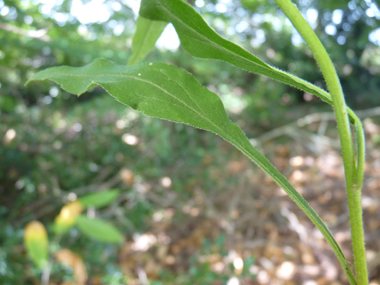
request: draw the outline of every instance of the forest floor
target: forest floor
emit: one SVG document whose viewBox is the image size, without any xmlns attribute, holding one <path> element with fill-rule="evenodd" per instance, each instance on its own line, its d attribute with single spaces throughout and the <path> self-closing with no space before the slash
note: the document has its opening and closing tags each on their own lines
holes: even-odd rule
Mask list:
<svg viewBox="0 0 380 285">
<path fill-rule="evenodd" d="M 234 180 L 233 188 L 226 183 L 223 189 L 204 189 L 200 186 L 193 188 L 191 198 L 184 204 L 176 203 L 176 195 L 168 196 L 161 211 L 154 214 L 149 232 L 134 237 L 133 241 L 127 242 L 120 251 L 119 264 L 126 275 L 139 277 L 132 284 L 147 284 L 144 280 L 160 280 L 160 271 L 170 272 L 173 276 L 173 284 L 224 284 L 218 276 L 229 276 L 227 284 L 253 285 L 258 284 L 278 284 L 331 285 L 348 284 L 340 265 L 329 246 L 321 234 L 307 217 L 286 194 L 262 171 L 224 142 L 220 144 L 221 156 L 231 156 L 231 160 L 220 168 L 209 163 L 216 157 L 205 157 L 204 162 L 215 179 Z M 338 142 L 323 136 L 318 138 L 299 129 L 297 139 L 289 140 L 279 145 L 271 139 L 257 147 L 265 151 L 274 165 L 283 173 L 325 222 L 339 244 L 348 260 L 352 261 L 350 229 L 343 169 Z M 376 139 L 380 131 L 380 127 L 369 120 L 365 120 L 368 148 L 362 201 L 363 205 L 368 266 L 372 284 L 380 284 L 380 150 Z M 204 281 L 191 282 L 191 279 L 197 280 L 197 274 L 206 276 Z M 154 193 L 147 193 L 147 199 L 156 200 Z M 186 282 L 174 276 L 185 276 Z M 203 270 L 198 268 L 203 264 Z"/>
</svg>

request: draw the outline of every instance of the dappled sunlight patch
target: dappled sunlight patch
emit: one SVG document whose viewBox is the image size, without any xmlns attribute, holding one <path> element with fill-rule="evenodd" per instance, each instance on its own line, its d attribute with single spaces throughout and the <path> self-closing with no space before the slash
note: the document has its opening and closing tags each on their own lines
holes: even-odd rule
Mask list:
<svg viewBox="0 0 380 285">
<path fill-rule="evenodd" d="M 217 262 L 211 265 L 211 269 L 217 273 L 222 273 L 226 266 L 225 266 L 224 262 L 218 261 L 220 262 Z"/>
<path fill-rule="evenodd" d="M 342 242 L 350 241 L 351 237 L 349 232 L 345 231 L 340 231 L 335 234 L 337 242 L 344 243 Z"/>
<path fill-rule="evenodd" d="M 200 213 L 200 209 L 196 207 L 194 207 L 188 204 L 187 204 L 182 207 L 182 212 L 185 214 L 187 214 L 194 217 L 198 216 Z"/>
<path fill-rule="evenodd" d="M 321 272 L 321 268 L 317 265 L 305 265 L 301 267 L 303 268 L 299 270 L 303 270 L 304 273 L 308 276 L 312 278 L 314 278 L 320 274 Z"/>
<path fill-rule="evenodd" d="M 234 258 L 233 263 L 235 269 L 235 273 L 237 274 L 241 274 L 243 270 L 244 264 L 244 263 L 243 259 L 239 256 L 238 256 Z"/>
<path fill-rule="evenodd" d="M 148 233 L 147 234 L 143 234 L 139 235 L 137 234 L 133 236 L 133 239 L 134 241 L 131 246 L 131 249 L 135 251 L 141 251 L 145 252 L 146 251 L 157 242 L 157 238 L 153 235 Z"/>
<path fill-rule="evenodd" d="M 172 185 L 172 179 L 171 181 L 170 177 L 165 176 L 167 177 L 163 177 L 160 179 L 160 183 L 163 187 L 168 188 Z"/>
<path fill-rule="evenodd" d="M 122 138 L 123 142 L 129 145 L 135 146 L 136 145 L 139 143 L 139 140 L 137 136 L 127 133 L 122 136 Z"/>
<path fill-rule="evenodd" d="M 120 177 L 122 181 L 125 185 L 130 187 L 131 186 L 134 184 L 135 178 L 135 174 L 130 169 L 126 168 L 122 168 L 120 171 Z"/>
<path fill-rule="evenodd" d="M 295 185 L 298 185 L 304 182 L 306 182 L 307 177 L 306 176 L 303 172 L 299 170 L 295 170 L 292 174 L 290 178 L 289 179 L 290 182 Z"/>
<path fill-rule="evenodd" d="M 3 140 L 4 144 L 6 145 L 11 143 L 15 138 L 17 133 L 16 132 L 14 129 L 8 129 L 5 134 Z"/>
<path fill-rule="evenodd" d="M 290 158 L 289 163 L 290 165 L 295 167 L 299 167 L 303 165 L 304 165 L 304 157 L 300 156 L 297 156 Z"/>
<path fill-rule="evenodd" d="M 327 176 L 331 177 L 342 178 L 344 174 L 342 160 L 338 155 L 337 153 L 330 152 L 328 153 L 320 156 L 317 160 L 317 165 L 320 171 Z"/>
<path fill-rule="evenodd" d="M 170 222 L 173 217 L 175 213 L 174 209 L 163 209 L 158 211 L 153 214 L 153 220 L 156 222 Z"/>
<path fill-rule="evenodd" d="M 241 284 L 238 278 L 236 277 L 232 277 L 227 281 L 227 285 L 239 285 Z"/>
<path fill-rule="evenodd" d="M 287 262 L 284 262 L 277 268 L 276 272 L 276 276 L 282 280 L 292 280 L 296 272 L 297 271 L 296 266 L 293 262 L 285 261 Z"/>
<path fill-rule="evenodd" d="M 75 123 L 72 127 L 72 129 L 76 132 L 80 132 L 83 128 L 81 124 L 79 123 Z"/>
<path fill-rule="evenodd" d="M 267 284 L 269 283 L 271 279 L 267 271 L 264 270 L 260 270 L 257 275 L 257 277 L 256 277 L 258 282 L 260 283 L 258 284 Z"/>
</svg>

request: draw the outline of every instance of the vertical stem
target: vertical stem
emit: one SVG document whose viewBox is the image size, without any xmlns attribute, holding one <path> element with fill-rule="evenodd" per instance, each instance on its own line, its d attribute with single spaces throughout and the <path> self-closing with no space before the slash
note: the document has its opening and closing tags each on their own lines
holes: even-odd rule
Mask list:
<svg viewBox="0 0 380 285">
<path fill-rule="evenodd" d="M 327 52 L 314 32 L 297 8 L 290 0 L 276 0 L 277 3 L 309 46 L 321 70 L 332 98 L 334 108 L 336 116 L 343 156 L 347 185 L 352 185 L 354 171 L 354 152 L 347 112 L 345 101 L 341 85 L 334 66 Z"/>
<path fill-rule="evenodd" d="M 351 229 L 357 283 L 361 285 L 368 285 L 368 277 L 365 254 L 364 235 L 362 216 L 361 199 L 362 170 L 364 154 L 364 136 L 362 130 L 360 120 L 355 121 L 355 126 L 358 143 L 358 167 L 355 166 L 354 150 L 350 127 L 347 114 L 347 109 L 342 89 L 337 73 L 331 60 L 322 44 L 312 29 L 294 4 L 289 0 L 275 0 L 280 7 L 306 42 L 313 54 L 321 70 L 326 82 L 329 91 L 332 97 L 338 128 L 342 150 L 345 172 Z"/>
<path fill-rule="evenodd" d="M 51 260 L 50 260 L 45 268 L 43 269 L 41 279 L 41 285 L 48 285 L 49 283 L 49 281 L 52 263 Z"/>
</svg>

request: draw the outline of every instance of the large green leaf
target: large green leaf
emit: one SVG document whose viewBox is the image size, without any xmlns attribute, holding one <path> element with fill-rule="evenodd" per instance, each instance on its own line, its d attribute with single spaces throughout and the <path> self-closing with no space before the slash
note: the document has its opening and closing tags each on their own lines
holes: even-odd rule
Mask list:
<svg viewBox="0 0 380 285">
<path fill-rule="evenodd" d="M 146 115 L 190 125 L 214 132 L 234 145 L 273 178 L 279 186 L 283 188 L 295 202 L 306 214 L 320 230 L 332 248 L 340 262 L 348 278 L 353 279 L 353 275 L 341 250 L 326 226 L 304 199 L 278 170 L 256 149 L 252 145 L 241 129 L 228 118 L 223 105 L 219 97 L 204 87 L 190 74 L 185 71 L 174 66 L 161 63 L 156 63 L 134 67 L 121 66 L 103 59 L 99 59 L 88 65 L 81 68 L 63 67 L 52 68 L 39 72 L 29 80 L 42 80 L 49 79 L 61 84 L 62 88 L 72 93 L 79 95 L 95 85 L 100 85 L 112 96 L 117 100 L 133 108 L 142 112 Z"/>
<path fill-rule="evenodd" d="M 154 46 L 158 38 L 159 38 L 167 24 L 167 22 L 155 21 L 139 17 L 136 23 L 136 31 L 133 38 L 132 47 L 132 55 L 128 61 L 128 65 L 130 66 L 134 65 L 143 59 L 149 52 Z"/>
<path fill-rule="evenodd" d="M 119 195 L 120 191 L 115 189 L 111 190 L 103 191 L 100 192 L 88 194 L 79 198 L 78 200 L 81 205 L 85 208 L 87 208 L 91 206 L 94 207 L 99 208 L 108 205 L 114 201 Z"/>
<path fill-rule="evenodd" d="M 87 235 L 100 241 L 114 243 L 119 243 L 123 241 L 123 237 L 121 233 L 111 224 L 105 221 L 95 218 L 89 218 L 83 215 L 79 215 L 76 220 L 76 224 L 81 231 Z"/>
<path fill-rule="evenodd" d="M 223 60 L 246 70 L 256 73 L 264 75 L 279 81 L 293 86 L 317 96 L 326 102 L 332 105 L 332 100 L 330 94 L 324 90 L 298 77 L 271 66 L 249 52 L 237 45 L 223 38 L 214 31 L 204 20 L 201 15 L 194 10 L 191 6 L 184 1 L 180 0 L 142 0 L 139 15 L 150 20 L 171 22 L 174 26 L 181 41 L 182 46 L 191 54 L 197 57 Z"/>
</svg>

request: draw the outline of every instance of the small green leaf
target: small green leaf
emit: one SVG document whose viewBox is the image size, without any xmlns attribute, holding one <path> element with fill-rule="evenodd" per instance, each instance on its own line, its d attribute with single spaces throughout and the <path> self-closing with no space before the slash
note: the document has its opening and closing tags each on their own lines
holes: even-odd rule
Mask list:
<svg viewBox="0 0 380 285">
<path fill-rule="evenodd" d="M 44 70 L 33 76 L 30 80 L 40 80 L 49 79 L 61 84 L 62 88 L 72 93 L 80 95 L 92 86 L 100 85 L 112 96 L 122 103 L 126 104 L 135 109 L 142 112 L 146 115 L 181 123 L 187 124 L 216 133 L 236 147 L 253 161 L 268 174 L 272 177 L 277 184 L 286 191 L 293 200 L 306 214 L 322 233 L 330 245 L 348 275 L 353 276 L 346 259 L 339 246 L 326 226 L 310 206 L 288 181 L 250 142 L 241 129 L 228 118 L 223 105 L 219 97 L 204 87 L 189 73 L 172 65 L 157 63 L 132 67 L 121 66 L 103 59 L 97 59 L 92 63 L 81 68 L 65 67 L 57 67 Z"/>
<path fill-rule="evenodd" d="M 33 261 L 37 267 L 42 268 L 46 267 L 48 264 L 48 239 L 46 230 L 42 223 L 37 221 L 33 221 L 28 224 L 25 228 L 24 237 L 24 241 L 28 254 Z"/>
<path fill-rule="evenodd" d="M 48 264 L 48 256 L 47 245 L 41 242 L 35 240 L 31 240 L 27 245 L 28 254 L 33 261 L 36 266 L 40 268 L 45 268 Z"/>
<path fill-rule="evenodd" d="M 139 17 L 136 23 L 136 31 L 133 38 L 132 47 L 132 55 L 128 61 L 128 65 L 130 66 L 134 65 L 145 58 L 145 57 L 154 46 L 156 42 L 162 33 L 164 29 L 168 23 L 160 21 L 155 21 Z"/>
<path fill-rule="evenodd" d="M 74 225 L 63 225 L 58 223 L 54 223 L 53 228 L 54 233 L 57 234 L 62 235 L 68 232 Z"/>
<path fill-rule="evenodd" d="M 114 243 L 119 243 L 123 241 L 123 237 L 121 233 L 111 224 L 105 221 L 95 218 L 91 219 L 83 215 L 79 215 L 76 220 L 76 224 L 81 231 L 87 235 L 100 241 Z"/>
<path fill-rule="evenodd" d="M 267 76 L 284 83 L 288 84 L 317 96 L 327 103 L 332 104 L 331 95 L 324 90 L 300 78 L 272 66 L 266 63 L 254 55 L 235 44 L 223 38 L 210 28 L 199 13 L 185 1 L 179 0 L 142 0 L 139 15 L 145 18 L 156 21 L 160 21 L 171 22 L 175 28 L 181 41 L 182 46 L 193 56 L 201 58 L 217 59 L 225 61 L 249 71 Z"/>
<path fill-rule="evenodd" d="M 74 225 L 76 219 L 79 214 L 83 211 L 84 207 L 77 200 L 68 203 L 63 206 L 61 210 L 59 215 L 55 218 L 54 225 L 54 232 L 57 234 L 63 234 L 70 230 Z"/>
<path fill-rule="evenodd" d="M 97 208 L 99 208 L 108 205 L 114 201 L 119 195 L 119 190 L 113 189 L 115 190 L 111 190 L 94 193 L 89 194 L 79 198 L 78 200 L 81 205 L 85 208 L 87 208 L 91 206 Z"/>
</svg>

